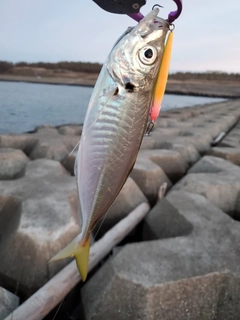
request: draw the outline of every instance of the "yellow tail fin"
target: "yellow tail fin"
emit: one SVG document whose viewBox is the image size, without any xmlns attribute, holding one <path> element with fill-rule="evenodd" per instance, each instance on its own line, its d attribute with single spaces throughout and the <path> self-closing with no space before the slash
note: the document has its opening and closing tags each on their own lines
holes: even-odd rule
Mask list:
<svg viewBox="0 0 240 320">
<path fill-rule="evenodd" d="M 77 266 L 83 282 L 85 281 L 87 276 L 88 270 L 88 264 L 90 245 L 90 234 L 85 241 L 81 244 L 78 243 L 77 238 L 76 238 L 68 245 L 56 255 L 48 262 L 50 262 L 62 259 L 69 257 L 75 257 Z"/>
</svg>

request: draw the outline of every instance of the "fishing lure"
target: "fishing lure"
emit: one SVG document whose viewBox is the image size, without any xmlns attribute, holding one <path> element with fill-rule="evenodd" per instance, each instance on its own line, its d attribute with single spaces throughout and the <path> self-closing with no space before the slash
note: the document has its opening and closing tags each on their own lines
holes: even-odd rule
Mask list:
<svg viewBox="0 0 240 320">
<path fill-rule="evenodd" d="M 166 48 L 164 49 L 165 40 L 171 24 L 158 16 L 159 10 L 156 6 L 149 14 L 141 18 L 137 26 L 128 29 L 117 41 L 102 68 L 91 97 L 84 123 L 82 135 L 75 163 L 75 172 L 77 183 L 80 208 L 81 232 L 70 244 L 50 260 L 53 261 L 71 256 L 75 257 L 82 280 L 85 281 L 87 274 L 90 243 L 90 234 L 97 222 L 106 212 L 122 188 L 135 163 L 137 156 L 148 121 L 151 102 L 153 101 L 152 113 L 155 107 L 155 100 L 158 101 L 158 97 L 159 75 L 163 69 L 162 62 L 166 53 Z M 157 99 L 153 99 L 153 91 Z"/>
</svg>

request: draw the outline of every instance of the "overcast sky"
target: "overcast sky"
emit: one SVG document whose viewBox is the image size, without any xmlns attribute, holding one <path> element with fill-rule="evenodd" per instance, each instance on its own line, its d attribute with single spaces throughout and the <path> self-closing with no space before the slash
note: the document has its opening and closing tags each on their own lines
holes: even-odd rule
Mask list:
<svg viewBox="0 0 240 320">
<path fill-rule="evenodd" d="M 0 0 L 0 60 L 33 62 L 42 61 L 56 62 L 61 60 L 104 62 L 114 42 L 127 27 L 137 24 L 127 16 L 111 14 L 102 10 L 91 0 Z M 221 1 L 217 0 L 183 0 L 183 13 L 175 23 L 175 34 L 171 67 L 171 71 L 217 71 L 240 72 L 240 1 L 236 0 Z M 161 11 L 160 17 L 166 18 L 169 12 L 176 9 L 174 2 L 170 0 L 163 0 L 159 2 L 152 0 L 148 0 L 146 5 L 140 10 L 144 15 L 151 10 L 153 4 L 158 3 L 165 7 Z"/>
</svg>

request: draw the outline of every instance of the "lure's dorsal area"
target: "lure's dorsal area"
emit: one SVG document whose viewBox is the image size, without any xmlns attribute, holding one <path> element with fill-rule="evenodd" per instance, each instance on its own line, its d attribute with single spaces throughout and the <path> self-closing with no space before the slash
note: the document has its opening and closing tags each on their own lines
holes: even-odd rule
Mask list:
<svg viewBox="0 0 240 320">
<path fill-rule="evenodd" d="M 142 140 L 145 131 L 154 89 L 164 49 L 165 38 L 169 28 L 168 22 L 158 17 L 159 9 L 155 8 L 133 28 L 128 29 L 116 43 L 110 53 L 102 69 L 93 91 L 85 119 L 81 140 L 75 163 L 75 169 L 80 207 L 80 218 L 82 226 L 82 230 L 80 234 L 74 241 L 70 251 L 63 249 L 59 258 L 69 255 L 76 256 L 78 267 L 81 272 L 81 262 L 85 267 L 88 254 L 78 256 L 80 252 L 96 223 L 106 212 L 122 188 L 134 165 Z"/>
</svg>

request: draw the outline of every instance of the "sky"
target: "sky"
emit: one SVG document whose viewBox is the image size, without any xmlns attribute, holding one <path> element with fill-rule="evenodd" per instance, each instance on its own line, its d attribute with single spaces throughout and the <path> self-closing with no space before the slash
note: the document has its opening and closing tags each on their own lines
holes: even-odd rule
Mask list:
<svg viewBox="0 0 240 320">
<path fill-rule="evenodd" d="M 20 61 L 33 62 L 43 61 L 47 62 L 68 61 L 98 62 L 103 63 L 116 39 L 125 31 L 128 26 L 133 26 L 137 23 L 127 16 L 108 13 L 100 8 L 91 0 L 0 0 L 0 60 L 16 62 Z M 183 13 L 175 22 L 175 31 L 172 58 L 170 72 L 185 71 L 219 71 L 240 73 L 240 1 L 236 0 L 221 1 L 217 0 L 183 0 Z M 169 12 L 176 9 L 175 3 L 171 0 L 147 0 L 147 4 L 141 8 L 141 12 L 146 15 L 156 3 L 164 6 L 159 15 L 163 18 L 167 18 Z"/>
</svg>

